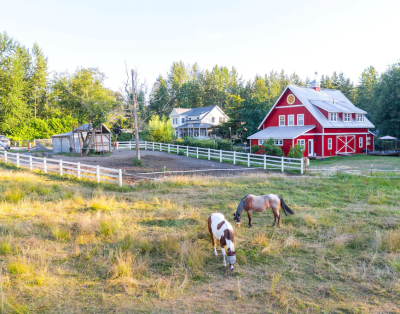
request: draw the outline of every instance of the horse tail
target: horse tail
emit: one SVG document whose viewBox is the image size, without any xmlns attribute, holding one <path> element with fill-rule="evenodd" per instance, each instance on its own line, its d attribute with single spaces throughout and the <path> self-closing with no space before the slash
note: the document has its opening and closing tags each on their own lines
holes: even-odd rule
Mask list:
<svg viewBox="0 0 400 314">
<path fill-rule="evenodd" d="M 281 206 L 281 207 L 283 210 L 285 215 L 289 214 L 288 213 L 292 215 L 294 214 L 293 210 L 287 206 L 287 205 L 284 201 L 282 197 L 279 195 L 277 195 L 280 200 Z"/>
</svg>

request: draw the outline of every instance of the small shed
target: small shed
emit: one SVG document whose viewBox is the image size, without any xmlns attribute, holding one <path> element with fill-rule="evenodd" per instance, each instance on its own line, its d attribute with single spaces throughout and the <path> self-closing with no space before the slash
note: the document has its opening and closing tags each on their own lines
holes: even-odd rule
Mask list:
<svg viewBox="0 0 400 314">
<path fill-rule="evenodd" d="M 54 154 L 61 153 L 76 153 L 80 154 L 82 150 L 83 142 L 82 137 L 86 138 L 87 134 L 93 132 L 92 124 L 84 124 L 73 130 L 69 132 L 56 135 L 52 135 L 53 152 Z M 94 129 L 95 133 L 95 140 L 93 140 L 89 149 L 93 149 L 96 153 L 100 153 L 107 152 L 111 151 L 111 132 L 103 123 L 102 125 Z"/>
</svg>

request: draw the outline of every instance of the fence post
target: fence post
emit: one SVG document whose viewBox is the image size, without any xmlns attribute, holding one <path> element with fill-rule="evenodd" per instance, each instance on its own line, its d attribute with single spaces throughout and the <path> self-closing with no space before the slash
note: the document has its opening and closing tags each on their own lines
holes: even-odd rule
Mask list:
<svg viewBox="0 0 400 314">
<path fill-rule="evenodd" d="M 208 148 L 208 159 L 209 161 L 211 156 L 210 155 L 210 148 Z"/>
<path fill-rule="evenodd" d="M 197 146 L 196 151 L 196 157 L 198 160 L 199 156 L 199 149 Z"/>
<path fill-rule="evenodd" d="M 159 142 L 160 146 L 159 144 L 160 148 L 160 153 L 162 150 L 162 144 L 160 143 Z"/>
<path fill-rule="evenodd" d="M 303 172 L 304 166 L 304 162 L 302 157 L 301 159 L 301 174 L 303 174 L 304 170 Z"/>
<path fill-rule="evenodd" d="M 96 168 L 96 174 L 97 182 L 100 183 L 100 172 L 99 165 L 97 165 Z"/>
<path fill-rule="evenodd" d="M 46 157 L 43 158 L 43 163 L 44 173 L 47 173 L 47 168 Z"/>
<path fill-rule="evenodd" d="M 145 141 L 145 150 L 147 150 L 147 141 Z"/>
<path fill-rule="evenodd" d="M 5 163 L 7 163 L 7 151 L 5 151 Z"/>
<path fill-rule="evenodd" d="M 29 158 L 30 170 L 32 171 L 33 170 L 32 157 L 30 154 Z"/>
<path fill-rule="evenodd" d="M 17 153 L 17 167 L 19 167 L 19 153 Z"/>
<path fill-rule="evenodd" d="M 186 150 L 187 158 L 189 155 L 189 149 L 187 145 Z"/>
<path fill-rule="evenodd" d="M 119 142 L 117 140 L 116 145 L 116 150 L 120 149 L 119 148 Z"/>
<path fill-rule="evenodd" d="M 266 156 L 267 157 L 264 153 L 263 157 L 264 155 L 264 170 L 266 170 L 266 158 L 267 160 Z"/>
<path fill-rule="evenodd" d="M 177 154 L 179 154 L 179 145 L 177 145 Z"/>
<path fill-rule="evenodd" d="M 236 151 L 234 151 L 233 154 L 233 163 L 235 166 L 236 162 Z"/>
<path fill-rule="evenodd" d="M 80 162 L 78 162 L 77 165 L 77 173 L 78 179 L 81 179 L 81 173 Z"/>
<path fill-rule="evenodd" d="M 123 170 L 119 169 L 119 186 L 122 187 L 122 171 Z"/>
<path fill-rule="evenodd" d="M 281 172 L 284 172 L 284 158 L 285 157 L 281 156 Z"/>
<path fill-rule="evenodd" d="M 63 174 L 62 167 L 62 160 L 59 160 L 59 166 L 60 176 L 64 175 Z"/>
<path fill-rule="evenodd" d="M 132 144 L 130 140 L 129 142 L 129 148 L 131 151 L 132 148 Z"/>
<path fill-rule="evenodd" d="M 248 153 L 248 167 L 250 167 L 250 153 Z"/>
<path fill-rule="evenodd" d="M 373 175 L 373 165 L 371 165 L 371 178 Z"/>
<path fill-rule="evenodd" d="M 152 143 L 152 149 L 154 152 L 155 149 L 155 145 L 153 141 Z"/>
<path fill-rule="evenodd" d="M 220 162 L 222 162 L 222 150 L 220 150 Z"/>
<path fill-rule="evenodd" d="M 170 144 L 168 144 L 168 153 L 170 153 Z"/>
</svg>

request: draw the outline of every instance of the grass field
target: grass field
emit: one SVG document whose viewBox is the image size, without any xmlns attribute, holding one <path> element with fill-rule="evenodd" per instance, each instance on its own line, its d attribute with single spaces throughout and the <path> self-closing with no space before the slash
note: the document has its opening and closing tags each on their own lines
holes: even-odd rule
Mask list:
<svg viewBox="0 0 400 314">
<path fill-rule="evenodd" d="M 19 170 L 2 164 L 0 170 L 0 313 L 256 313 L 400 313 L 400 181 L 343 176 L 335 179 L 303 178 L 270 178 L 259 175 L 238 179 L 209 179 L 202 177 L 175 177 L 162 182 L 144 182 L 132 188 L 120 189 L 114 186 L 81 182 Z M 296 215 L 282 218 L 282 228 L 270 227 L 273 219 L 271 212 L 253 215 L 253 229 L 245 228 L 247 216 L 241 229 L 235 228 L 235 240 L 238 260 L 234 273 L 226 274 L 221 255 L 214 257 L 206 223 L 208 214 L 221 211 L 230 221 L 240 199 L 247 194 L 280 193 Z"/>
<path fill-rule="evenodd" d="M 352 155 L 350 156 L 344 156 L 330 157 L 323 160 L 310 160 L 310 166 L 314 168 L 330 168 L 335 167 L 344 168 L 363 169 L 367 170 L 371 168 L 371 164 L 374 169 L 380 169 L 391 170 L 393 169 L 400 170 L 400 157 L 396 156 L 383 156 L 361 155 Z"/>
</svg>

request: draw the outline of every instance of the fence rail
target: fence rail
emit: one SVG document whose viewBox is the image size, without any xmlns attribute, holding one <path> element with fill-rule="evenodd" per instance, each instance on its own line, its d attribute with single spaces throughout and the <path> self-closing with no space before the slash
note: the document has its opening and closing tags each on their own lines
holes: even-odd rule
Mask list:
<svg viewBox="0 0 400 314">
<path fill-rule="evenodd" d="M 255 167 L 264 169 L 285 171 L 286 170 L 298 170 L 303 175 L 304 163 L 303 158 L 293 158 L 264 155 L 231 151 L 218 150 L 214 149 L 168 144 L 155 142 L 139 141 L 139 149 L 150 150 L 170 153 L 184 155 L 188 157 L 200 158 L 222 162 L 225 162 L 242 165 L 249 167 Z M 116 142 L 116 149 L 135 149 L 135 141 L 128 141 L 126 142 Z"/>
<path fill-rule="evenodd" d="M 29 168 L 31 170 L 37 169 L 41 170 L 45 173 L 51 172 L 53 173 L 57 173 L 62 176 L 66 174 L 78 177 L 78 179 L 84 178 L 93 179 L 100 183 L 101 181 L 114 183 L 118 183 L 121 188 L 122 186 L 122 170 L 84 164 L 64 161 L 60 159 L 45 158 L 37 157 L 28 154 L 10 153 L 6 151 L 0 151 L 0 159 L 6 163 L 11 163 L 16 165 L 19 167 Z"/>
</svg>

